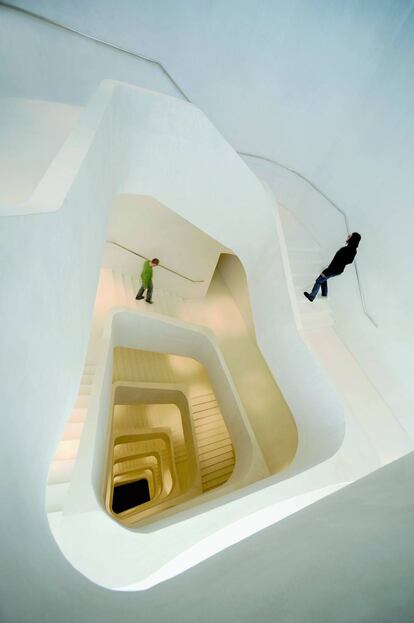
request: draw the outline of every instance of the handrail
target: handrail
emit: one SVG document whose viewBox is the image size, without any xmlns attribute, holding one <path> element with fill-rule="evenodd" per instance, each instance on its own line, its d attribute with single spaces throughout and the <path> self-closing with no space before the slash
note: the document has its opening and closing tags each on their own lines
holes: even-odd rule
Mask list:
<svg viewBox="0 0 414 623">
<path fill-rule="evenodd" d="M 22 13 L 61 29 L 72 33 L 133 57 L 143 60 L 157 66 L 166 76 L 186 101 L 191 103 L 190 99 L 164 66 L 161 61 L 104 40 L 53 19 L 38 14 L 25 8 L 17 6 L 0 0 L 0 6 Z M 308 178 L 301 173 L 290 167 L 268 157 L 250 153 L 238 151 L 239 156 L 249 157 L 264 161 L 290 172 L 304 181 L 309 185 L 317 192 L 341 214 L 344 219 L 347 233 L 351 233 L 347 213 L 341 208 L 336 203 Z M 355 259 L 354 265 L 357 282 L 363 311 L 373 325 L 378 329 L 378 325 L 367 309 L 357 263 Z M 180 276 L 190 281 L 197 282 L 183 276 L 176 273 Z M 167 270 L 171 270 L 165 267 L 161 267 Z"/>
<path fill-rule="evenodd" d="M 158 66 L 185 99 L 190 103 L 190 100 L 160 61 L 156 60 L 123 47 L 104 40 L 72 27 L 55 20 L 36 13 L 25 8 L 14 5 L 0 0 L 0 6 L 14 10 L 69 32 L 73 33 L 82 37 L 93 41 L 97 43 L 121 52 L 136 58 L 149 62 Z"/>
<path fill-rule="evenodd" d="M 290 167 L 268 157 L 263 156 L 250 153 L 246 152 L 238 152 L 241 156 L 254 158 L 262 160 L 279 167 L 289 172 L 305 181 L 309 185 L 317 192 L 322 196 L 343 216 L 348 234 L 351 233 L 349 225 L 348 218 L 346 212 L 342 209 L 327 195 L 317 186 L 305 176 L 296 170 Z"/>
<path fill-rule="evenodd" d="M 180 277 L 192 283 L 204 283 L 204 280 L 194 280 L 176 271 L 161 264 L 157 265 L 163 269 Z M 107 240 L 106 243 L 114 245 L 130 253 L 145 260 L 150 259 L 116 242 L 111 240 Z"/>
<path fill-rule="evenodd" d="M 268 157 L 258 155 L 246 152 L 237 152 L 244 157 L 249 157 L 267 162 L 291 173 L 304 181 L 312 188 L 324 198 L 327 202 L 331 204 L 336 211 L 343 217 L 347 234 L 352 234 L 350 227 L 348 217 L 345 211 L 341 208 L 325 193 L 316 185 L 302 174 L 294 169 Z M 355 259 L 353 263 L 356 277 L 363 311 L 372 324 L 378 329 L 378 325 L 367 309 L 359 272 L 357 260 Z"/>
</svg>

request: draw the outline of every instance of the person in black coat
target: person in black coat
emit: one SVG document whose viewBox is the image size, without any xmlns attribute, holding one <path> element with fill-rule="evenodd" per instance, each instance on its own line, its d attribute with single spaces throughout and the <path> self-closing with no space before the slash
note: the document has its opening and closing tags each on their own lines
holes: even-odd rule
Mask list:
<svg viewBox="0 0 414 623">
<path fill-rule="evenodd" d="M 361 239 L 361 235 L 355 232 L 347 237 L 347 246 L 341 248 L 335 255 L 329 266 L 325 269 L 323 271 L 316 280 L 312 290 L 310 293 L 304 291 L 304 296 L 312 303 L 317 295 L 320 288 L 321 288 L 323 297 L 328 297 L 328 288 L 327 283 L 328 279 L 339 275 L 343 273 L 346 265 L 351 264 L 354 260 L 357 253 L 357 248 Z"/>
</svg>

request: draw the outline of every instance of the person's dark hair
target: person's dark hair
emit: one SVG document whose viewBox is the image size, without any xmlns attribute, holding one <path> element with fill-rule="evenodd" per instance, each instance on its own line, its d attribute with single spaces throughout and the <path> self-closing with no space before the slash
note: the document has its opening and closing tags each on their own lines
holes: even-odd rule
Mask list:
<svg viewBox="0 0 414 623">
<path fill-rule="evenodd" d="M 361 239 L 361 235 L 357 232 L 353 232 L 350 239 L 349 238 L 348 244 L 356 248 L 359 244 Z"/>
<path fill-rule="evenodd" d="M 159 263 L 159 259 L 157 258 L 153 258 L 151 261 L 152 263 L 158 265 Z"/>
</svg>

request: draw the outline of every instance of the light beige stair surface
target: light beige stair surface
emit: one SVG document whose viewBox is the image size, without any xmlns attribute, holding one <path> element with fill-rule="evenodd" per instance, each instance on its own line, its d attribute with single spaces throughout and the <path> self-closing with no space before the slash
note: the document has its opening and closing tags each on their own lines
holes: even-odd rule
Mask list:
<svg viewBox="0 0 414 623">
<path fill-rule="evenodd" d="M 89 404 L 90 395 L 88 394 L 78 394 L 78 396 L 75 402 L 75 408 L 87 408 Z"/>
<path fill-rule="evenodd" d="M 70 482 L 73 474 L 87 412 L 96 366 L 89 363 L 85 365 L 74 407 L 64 428 L 61 439 L 56 449 L 52 463 L 49 469 L 47 492 L 47 511 L 50 516 L 50 524 L 53 529 L 60 523 L 60 516 L 55 512 L 64 510 L 65 498 L 70 486 Z"/>
<path fill-rule="evenodd" d="M 233 471 L 234 465 L 234 452 L 229 434 L 215 397 L 201 364 L 189 358 L 116 347 L 114 354 L 113 380 L 117 382 L 131 381 L 136 382 L 184 383 L 188 388 L 188 392 L 191 396 L 191 415 L 193 420 L 196 449 L 198 453 L 202 486 L 202 490 L 206 491 L 225 483 Z M 124 426 L 169 426 L 174 450 L 175 463 L 179 480 L 188 479 L 188 458 L 181 423 L 179 427 L 173 417 L 165 418 L 161 413 L 171 407 L 167 405 L 116 405 L 114 415 L 114 428 L 120 432 Z"/>
<path fill-rule="evenodd" d="M 48 479 L 48 484 L 61 484 L 70 481 L 73 473 L 75 463 L 75 459 L 63 459 L 53 461 L 49 472 Z"/>
<path fill-rule="evenodd" d="M 62 436 L 62 440 L 73 440 L 80 439 L 83 430 L 84 422 L 75 422 L 69 421 L 66 425 Z"/>
<path fill-rule="evenodd" d="M 61 440 L 57 448 L 55 455 L 55 460 L 70 460 L 76 458 L 77 452 L 79 447 L 80 439 L 71 439 L 69 440 Z"/>
<path fill-rule="evenodd" d="M 320 298 L 320 293 L 313 303 L 306 300 L 303 294 L 304 291 L 310 291 L 317 277 L 325 265 L 320 248 L 311 236 L 289 211 L 281 207 L 280 214 L 284 232 L 292 277 L 302 325 L 304 330 L 313 332 L 321 329 L 334 326 L 334 319 L 328 300 Z"/>
<path fill-rule="evenodd" d="M 205 492 L 225 483 L 233 472 L 235 461 L 234 451 L 232 442 L 214 394 L 207 394 L 200 396 L 194 396 L 191 401 L 193 418 L 195 427 L 195 434 L 199 456 L 199 461 L 203 491 Z"/>
<path fill-rule="evenodd" d="M 87 411 L 87 410 L 88 409 L 79 407 L 80 408 L 75 408 L 73 409 L 69 419 L 69 422 L 74 423 L 79 423 L 84 422 L 86 417 Z"/>
</svg>

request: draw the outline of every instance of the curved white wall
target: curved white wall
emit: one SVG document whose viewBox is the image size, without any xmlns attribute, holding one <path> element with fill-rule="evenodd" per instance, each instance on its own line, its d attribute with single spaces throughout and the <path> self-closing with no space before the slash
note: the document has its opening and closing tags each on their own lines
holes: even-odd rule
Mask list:
<svg viewBox="0 0 414 623">
<path fill-rule="evenodd" d="M 253 3 L 236 12 L 232 3 L 205 4 L 199 14 L 192 13 L 196 5 L 175 5 L 171 13 L 153 13 L 167 5 L 147 4 L 138 21 L 129 17 L 136 3 L 125 3 L 130 30 L 121 7 L 107 19 L 110 3 L 99 3 L 99 10 L 91 3 L 41 4 L 44 10 L 53 10 L 90 32 L 99 27 L 101 34 L 110 37 L 110 22 L 120 43 L 126 35 L 131 46 L 142 45 L 145 52 L 158 54 L 160 45 L 170 44 L 163 56 L 178 78 L 190 86 L 191 94 L 237 147 L 280 157 L 324 182 L 334 198 L 365 218 L 354 225 L 371 231 L 378 204 L 381 208 L 381 223 L 370 247 L 369 280 L 381 294 L 388 283 L 395 283 L 395 293 L 387 300 L 381 297 L 382 313 L 392 313 L 387 323 L 395 353 L 388 369 L 394 374 L 400 361 L 399 378 L 407 371 L 405 354 L 413 348 L 406 321 L 412 301 L 407 296 L 407 268 L 412 262 L 408 235 L 410 231 L 409 199 L 413 192 L 407 170 L 412 152 L 411 80 L 412 2 L 373 3 L 348 2 L 345 10 L 338 4 L 302 2 L 286 5 Z M 3 540 L 2 561 L 13 572 L 5 574 L 1 612 L 6 621 L 73 619 L 73 604 L 91 620 L 113 620 L 115 608 L 133 621 L 145 608 L 152 618 L 157 604 L 160 616 L 171 616 L 171 603 L 176 603 L 177 588 L 187 608 L 176 613 L 184 620 L 192 620 L 201 597 L 205 597 L 204 621 L 224 613 L 203 592 L 203 581 L 214 587 L 214 571 L 219 570 L 219 588 L 224 576 L 241 602 L 240 615 L 251 614 L 257 590 L 264 592 L 260 567 L 250 565 L 257 553 L 265 575 L 272 578 L 282 542 L 294 547 L 286 521 L 274 532 L 250 543 L 242 551 L 255 578 L 241 572 L 241 556 L 230 559 L 237 568 L 212 562 L 205 573 L 183 575 L 180 581 L 148 594 L 145 600 L 119 598 L 83 581 L 59 555 L 48 532 L 40 498 L 46 476 L 47 463 L 74 398 L 86 343 L 100 256 L 100 240 L 105 235 L 106 193 L 113 193 L 112 181 L 103 176 L 95 189 L 99 202 L 76 209 L 76 193 L 94 194 L 84 178 L 78 182 L 67 202 L 72 204 L 73 214 L 29 217 L 30 224 L 16 218 L 1 222 L 6 244 L 1 246 L 2 292 L 2 351 L 3 438 L 7 438 L 1 457 L 3 469 L 18 460 L 27 489 L 18 493 L 9 478 L 4 484 L 4 494 L 14 500 L 19 515 L 6 507 L 1 517 Z M 41 34 L 16 16 L 2 22 L 2 94 L 13 96 L 37 97 L 84 104 L 110 65 L 108 56 L 93 73 L 91 50 L 58 35 Z M 381 560 L 363 568 L 371 591 L 378 568 L 386 569 L 395 545 L 395 516 L 392 512 L 392 542 Z M 288 581 L 275 595 L 288 600 L 297 613 L 297 583 L 289 581 L 298 569 L 291 565 Z M 23 431 L 38 451 L 31 454 L 31 465 L 19 451 Z M 319 601 L 313 595 L 321 585 L 316 572 L 317 586 L 307 586 L 315 609 L 326 601 L 326 584 Z M 46 50 L 54 76 L 50 82 L 43 69 L 42 50 Z M 330 586 L 329 614 L 343 596 Z M 374 595 L 390 595 L 388 575 Z M 300 543 L 296 560 L 303 564 L 303 547 L 315 561 L 305 542 Z M 275 534 L 277 552 L 263 554 Z M 138 72 L 135 59 L 126 77 L 130 82 Z M 154 86 L 154 71 L 139 74 Z M 242 43 L 232 54 L 228 52 L 229 41 Z M 193 62 L 195 45 L 204 71 Z M 376 532 L 372 551 L 377 551 L 382 536 Z M 356 502 L 351 490 L 347 497 L 347 509 Z M 345 579 L 346 584 L 357 577 L 354 568 Z M 398 279 L 387 275 L 397 264 Z M 171 88 L 163 77 L 158 90 Z M 348 124 L 342 102 L 349 102 Z M 378 247 L 384 260 L 378 271 Z M 368 482 L 362 500 L 372 493 Z M 22 592 L 21 577 L 30 577 Z M 345 545 L 355 545 L 354 532 Z M 394 301 L 405 302 L 395 312 Z M 324 503 L 315 524 L 328 507 Z M 318 544 L 326 544 L 324 529 Z M 400 591 L 394 603 L 401 609 Z M 225 609 L 225 621 L 235 612 Z M 374 276 L 380 273 L 384 276 L 378 284 Z M 307 512 L 301 528 L 309 525 Z M 388 357 L 383 349 L 375 358 Z M 49 45 L 54 45 L 56 55 L 51 56 Z M 356 106 L 359 92 L 363 108 Z M 39 231 L 49 234 L 47 243 Z M 338 557 L 349 555 L 348 547 Z M 295 67 L 308 69 L 296 74 Z M 30 9 L 41 5 L 30 1 Z M 30 532 L 25 518 L 30 515 Z M 379 488 L 383 500 L 384 482 Z M 60 256 L 59 268 L 53 260 Z M 73 50 L 82 48 L 80 57 Z M 360 612 L 368 607 L 365 600 Z"/>
<path fill-rule="evenodd" d="M 409 370 L 414 341 L 411 328 L 412 295 L 410 266 L 414 263 L 411 241 L 413 184 L 410 166 L 414 153 L 412 100 L 413 96 L 412 66 L 414 21 L 412 0 L 396 3 L 350 0 L 345 5 L 320 1 L 277 4 L 259 0 L 241 5 L 235 0 L 227 2 L 168 4 L 125 2 L 113 12 L 111 1 L 59 4 L 48 0 L 20 0 L 15 3 L 135 51 L 160 59 L 193 101 L 204 110 L 236 149 L 268 156 L 299 170 L 331 196 L 348 214 L 352 229 L 361 230 L 364 238 L 360 251 L 360 269 L 368 306 L 380 327 L 375 333 L 359 314 L 359 303 L 351 281 L 347 281 L 334 309 L 339 333 L 408 431 L 414 436 L 413 412 L 414 396 Z M 106 49 L 25 17 L 3 10 L 2 54 L 5 70 L 2 81 L 4 95 L 48 98 L 83 105 L 103 77 L 122 79 L 168 93 L 178 93 L 158 68 Z M 295 180 L 292 194 L 284 195 L 281 188 L 277 197 L 290 209 L 307 210 L 329 255 L 342 240 L 331 208 Z M 51 46 L 54 51 L 48 79 L 44 79 L 43 54 Z"/>
<path fill-rule="evenodd" d="M 26 200 L 31 194 L 75 124 L 82 108 L 63 104 L 59 104 L 37 100 L 24 100 L 20 98 L 0 98 L 0 204 L 8 203 L 15 204 Z"/>
<path fill-rule="evenodd" d="M 263 353 L 288 402 L 299 428 L 299 450 L 290 474 L 310 467 L 330 457 L 340 446 L 344 433 L 343 411 L 339 397 L 297 333 L 287 291 L 272 203 L 258 181 L 200 111 L 190 105 L 167 97 L 107 81 L 97 92 L 76 128 L 27 203 L 18 207 L 3 205 L 3 212 L 20 211 L 27 216 L 3 216 L 2 221 L 2 288 L 10 295 L 2 299 L 2 336 L 1 369 L 4 386 L 2 427 L 4 437 L 10 440 L 1 459 L 20 464 L 20 479 L 25 482 L 24 500 L 16 501 L 16 505 L 29 503 L 35 518 L 32 529 L 37 533 L 44 531 L 46 518 L 43 503 L 47 469 L 65 421 L 73 404 L 85 353 L 98 270 L 104 243 L 111 197 L 121 192 L 151 195 L 236 252 L 244 263 L 248 279 L 258 295 L 253 302 L 256 331 Z M 278 490 L 277 502 L 315 487 L 306 475 L 296 482 L 288 482 Z M 275 494 L 255 485 L 258 508 L 268 505 Z M 21 442 L 22 431 L 31 440 L 36 451 L 30 454 Z M 25 521 L 24 515 L 9 517 L 7 508 L 1 519 L 4 523 Z M 331 475 L 322 469 L 314 474 L 321 487 Z M 29 555 L 35 560 L 42 556 L 37 549 L 43 541 L 38 539 L 27 548 L 36 550 Z M 201 547 L 191 558 L 192 563 L 205 557 L 205 550 Z M 229 541 L 219 539 L 211 553 L 224 547 Z M 236 515 L 242 501 L 235 499 L 231 508 Z M 257 530 L 262 524 L 253 520 L 247 531 Z M 27 300 L 30 304 L 30 324 L 27 320 Z M 269 290 L 268 283 L 277 284 L 277 289 Z M 27 280 L 23 294 L 20 286 Z M 246 217 L 240 222 L 240 210 Z M 29 265 L 31 279 L 26 280 Z"/>
</svg>

